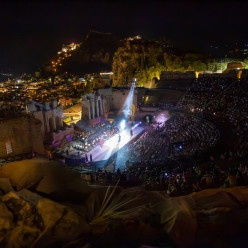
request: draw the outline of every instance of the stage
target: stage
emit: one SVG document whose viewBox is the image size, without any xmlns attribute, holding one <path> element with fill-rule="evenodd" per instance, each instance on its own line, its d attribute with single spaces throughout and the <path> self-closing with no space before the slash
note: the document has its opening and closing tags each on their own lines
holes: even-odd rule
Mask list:
<svg viewBox="0 0 248 248">
<path fill-rule="evenodd" d="M 107 160 L 115 153 L 131 141 L 135 139 L 137 135 L 139 135 L 144 129 L 143 127 L 137 126 L 133 128 L 133 134 L 131 137 L 130 132 L 131 127 L 128 126 L 127 128 L 120 132 L 121 139 L 119 143 L 118 141 L 119 137 L 119 133 L 110 138 L 109 140 L 105 141 L 102 147 L 99 145 L 87 153 L 89 161 L 90 159 L 90 154 L 92 154 L 92 161 L 95 162 L 101 161 L 103 160 Z M 67 156 L 63 154 L 65 157 L 77 159 L 83 158 L 85 157 L 85 153 L 80 152 L 79 157 L 78 155 L 78 151 L 74 149 L 70 150 L 70 154 L 71 155 Z"/>
<path fill-rule="evenodd" d="M 133 136 L 130 135 L 130 128 L 128 128 L 124 130 L 120 133 L 121 137 L 121 141 L 119 142 L 118 143 L 118 138 L 119 134 L 117 134 L 105 142 L 102 148 L 99 146 L 95 147 L 90 153 L 91 153 L 93 157 L 93 161 L 99 161 L 106 160 L 110 157 L 120 149 L 135 138 L 136 136 L 144 130 L 143 128 L 138 126 L 133 129 Z"/>
</svg>

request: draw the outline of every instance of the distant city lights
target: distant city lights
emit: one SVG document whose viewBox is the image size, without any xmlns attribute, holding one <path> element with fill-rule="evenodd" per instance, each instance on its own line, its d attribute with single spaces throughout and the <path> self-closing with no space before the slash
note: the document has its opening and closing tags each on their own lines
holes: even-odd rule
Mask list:
<svg viewBox="0 0 248 248">
<path fill-rule="evenodd" d="M 139 35 L 138 35 L 134 37 L 128 37 L 127 39 L 128 41 L 139 40 L 143 38 Z"/>
</svg>

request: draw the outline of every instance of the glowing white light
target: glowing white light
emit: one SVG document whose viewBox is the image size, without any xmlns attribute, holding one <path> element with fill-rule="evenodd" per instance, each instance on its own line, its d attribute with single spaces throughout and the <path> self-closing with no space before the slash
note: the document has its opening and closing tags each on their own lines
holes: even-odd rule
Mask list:
<svg viewBox="0 0 248 248">
<path fill-rule="evenodd" d="M 110 140 L 105 141 L 104 145 L 110 148 L 111 149 L 115 148 L 117 144 L 118 140 L 118 136 L 115 136 L 109 139 Z"/>
<path fill-rule="evenodd" d="M 133 129 L 140 125 L 142 123 L 140 122 L 136 124 L 130 129 Z"/>
<path fill-rule="evenodd" d="M 121 130 L 125 129 L 126 124 L 125 121 L 126 120 L 122 120 L 120 124 L 120 128 Z"/>
<path fill-rule="evenodd" d="M 105 73 L 100 73 L 101 77 L 103 75 L 113 75 L 113 72 L 103 72 Z"/>
<path fill-rule="evenodd" d="M 161 123 L 163 123 L 167 121 L 168 119 L 168 113 L 165 111 L 161 112 L 156 118 L 155 121 Z"/>
</svg>

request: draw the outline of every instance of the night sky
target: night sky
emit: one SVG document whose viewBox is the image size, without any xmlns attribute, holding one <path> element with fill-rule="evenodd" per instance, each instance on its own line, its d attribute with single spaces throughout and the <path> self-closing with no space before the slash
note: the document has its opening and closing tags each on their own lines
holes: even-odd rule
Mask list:
<svg viewBox="0 0 248 248">
<path fill-rule="evenodd" d="M 139 34 L 147 38 L 155 38 L 161 36 L 167 36 L 177 46 L 184 48 L 195 48 L 200 49 L 205 47 L 212 42 L 216 43 L 248 41 L 247 23 L 248 11 L 248 3 L 244 1 L 226 1 L 228 2 L 200 1 L 134 1 L 116 2 L 112 1 L 98 2 L 89 0 L 88 2 L 59 1 L 41 2 L 5 2 L 0 4 L 0 31 L 1 35 L 0 44 L 0 72 L 4 72 L 10 68 L 15 75 L 33 69 L 49 59 L 59 51 L 63 43 L 78 42 L 82 41 L 86 34 L 90 29 L 105 32 L 111 32 L 122 38 L 131 35 Z"/>
</svg>

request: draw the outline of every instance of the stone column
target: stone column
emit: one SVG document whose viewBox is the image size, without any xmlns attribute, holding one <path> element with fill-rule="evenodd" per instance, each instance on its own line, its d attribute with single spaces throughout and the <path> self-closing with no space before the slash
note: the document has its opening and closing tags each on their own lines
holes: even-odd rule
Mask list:
<svg viewBox="0 0 248 248">
<path fill-rule="evenodd" d="M 61 130 L 63 127 L 63 120 L 64 119 L 60 118 L 60 122 Z"/>
<path fill-rule="evenodd" d="M 100 115 L 103 116 L 103 110 L 102 99 L 103 98 L 99 97 L 100 105 Z"/>
<path fill-rule="evenodd" d="M 105 118 L 105 99 L 103 98 L 102 105 L 103 111 L 103 115 Z"/>
<path fill-rule="evenodd" d="M 95 117 L 95 104 L 94 99 L 91 99 L 90 101 L 92 109 L 92 119 L 96 118 Z"/>
<path fill-rule="evenodd" d="M 98 101 L 98 97 L 95 102 L 96 106 L 96 114 L 98 118 L 99 116 L 99 110 Z"/>
<path fill-rule="evenodd" d="M 45 134 L 49 133 L 50 131 L 49 122 L 49 118 L 47 116 L 47 112 L 46 111 L 42 111 L 44 123 L 45 130 Z"/>
<path fill-rule="evenodd" d="M 52 117 L 53 127 L 53 131 L 56 131 L 57 129 L 56 121 L 54 115 Z"/>
<path fill-rule="evenodd" d="M 59 118 L 59 122 L 58 120 L 59 124 L 59 129 L 62 129 L 63 127 L 63 118 L 62 120 L 63 114 L 63 108 L 59 106 L 58 108 L 57 106 L 57 108 L 59 112 L 58 116 Z"/>
<path fill-rule="evenodd" d="M 88 100 L 83 100 L 82 102 L 81 100 L 82 108 L 81 119 L 86 120 L 90 120 L 91 118 L 91 108 L 90 101 Z"/>
<path fill-rule="evenodd" d="M 91 117 L 91 105 L 89 100 L 87 101 L 88 105 L 88 110 L 89 114 L 88 112 L 89 116 L 88 114 L 89 118 L 90 121 Z"/>
</svg>

